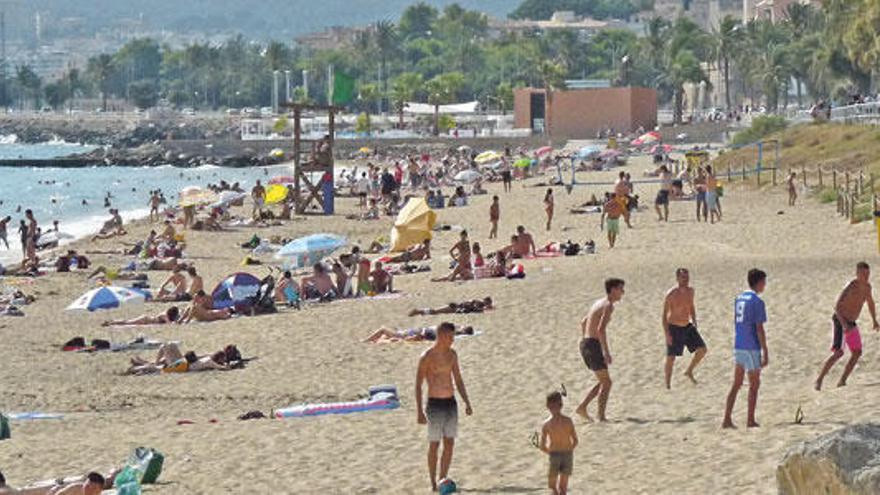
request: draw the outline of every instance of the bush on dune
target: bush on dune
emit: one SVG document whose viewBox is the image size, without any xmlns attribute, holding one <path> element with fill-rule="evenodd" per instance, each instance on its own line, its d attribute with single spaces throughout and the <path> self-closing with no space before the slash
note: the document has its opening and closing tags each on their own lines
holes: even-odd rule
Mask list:
<svg viewBox="0 0 880 495">
<path fill-rule="evenodd" d="M 733 137 L 732 142 L 733 146 L 740 146 L 756 142 L 772 134 L 783 130 L 787 127 L 787 123 L 784 117 L 771 115 L 754 117 L 750 127 L 739 132 Z"/>
</svg>

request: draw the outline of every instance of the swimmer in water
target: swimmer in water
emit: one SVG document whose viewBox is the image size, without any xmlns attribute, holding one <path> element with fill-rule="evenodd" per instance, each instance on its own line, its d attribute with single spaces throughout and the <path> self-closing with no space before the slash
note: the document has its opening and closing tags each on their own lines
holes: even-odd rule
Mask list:
<svg viewBox="0 0 880 495">
<path fill-rule="evenodd" d="M 111 207 L 111 203 L 108 197 L 105 197 L 104 200 L 104 207 L 107 208 Z"/>
<path fill-rule="evenodd" d="M 83 199 L 81 203 L 83 207 L 84 206 L 88 206 L 88 201 L 85 199 Z"/>
</svg>

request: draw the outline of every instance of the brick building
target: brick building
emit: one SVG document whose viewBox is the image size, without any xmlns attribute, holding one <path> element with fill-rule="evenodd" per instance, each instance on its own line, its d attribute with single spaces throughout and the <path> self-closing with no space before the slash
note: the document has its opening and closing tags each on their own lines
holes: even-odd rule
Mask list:
<svg viewBox="0 0 880 495">
<path fill-rule="evenodd" d="M 654 89 L 634 87 L 586 89 L 553 91 L 549 100 L 544 89 L 536 88 L 522 88 L 514 90 L 514 128 L 529 128 L 537 132 L 544 132 L 555 137 L 580 138 L 593 137 L 600 131 L 610 128 L 618 132 L 627 132 L 635 130 L 640 126 L 650 130 L 657 125 L 657 94 Z"/>
</svg>

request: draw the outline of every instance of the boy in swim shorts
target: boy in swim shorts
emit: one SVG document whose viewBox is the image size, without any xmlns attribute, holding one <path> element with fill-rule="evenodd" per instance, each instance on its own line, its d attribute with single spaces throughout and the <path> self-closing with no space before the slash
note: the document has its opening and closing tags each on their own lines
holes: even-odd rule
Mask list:
<svg viewBox="0 0 880 495">
<path fill-rule="evenodd" d="M 612 364 L 612 359 L 608 345 L 606 329 L 611 320 L 615 304 L 621 300 L 624 294 L 624 281 L 616 278 L 610 278 L 605 281 L 606 296 L 596 301 L 581 322 L 582 339 L 580 343 L 580 352 L 585 364 L 589 370 L 593 372 L 599 382 L 588 393 L 575 412 L 586 420 L 591 420 L 587 412 L 587 408 L 590 402 L 598 396 L 598 419 L 602 422 L 607 421 L 605 412 L 612 383 L 608 371 L 608 366 Z"/>
<path fill-rule="evenodd" d="M 573 450 L 578 446 L 578 438 L 572 419 L 562 414 L 563 400 L 561 392 L 554 392 L 547 395 L 546 406 L 550 413 L 550 417 L 545 420 L 542 429 L 539 449 L 549 455 L 548 486 L 554 495 L 567 495 L 568 482 L 573 470 Z"/>
<path fill-rule="evenodd" d="M 734 380 L 727 398 L 722 428 L 735 428 L 731 416 L 734 405 L 745 375 L 748 376 L 749 385 L 747 427 L 759 427 L 755 419 L 755 412 L 760 384 L 760 374 L 762 369 L 768 365 L 769 359 L 764 326 L 767 319 L 765 304 L 759 296 L 766 287 L 766 273 L 757 269 L 751 269 L 748 274 L 748 282 L 750 289 L 743 292 L 735 299 L 735 338 L 734 355 L 735 367 Z"/>
<path fill-rule="evenodd" d="M 876 316 L 875 306 L 872 295 L 872 288 L 869 282 L 870 272 L 869 265 L 863 261 L 857 264 L 856 276 L 842 291 L 837 301 L 832 318 L 832 353 L 825 362 L 814 386 L 817 391 L 821 390 L 823 379 L 834 365 L 844 355 L 843 348 L 844 341 L 852 354 L 838 382 L 839 387 L 845 386 L 848 378 L 862 354 L 862 343 L 857 321 L 863 307 L 866 302 L 872 318 L 874 330 L 880 329 Z"/>
</svg>

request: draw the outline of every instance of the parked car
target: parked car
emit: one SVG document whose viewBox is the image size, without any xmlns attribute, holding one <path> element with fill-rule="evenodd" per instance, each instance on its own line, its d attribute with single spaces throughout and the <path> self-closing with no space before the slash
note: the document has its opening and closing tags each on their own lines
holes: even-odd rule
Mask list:
<svg viewBox="0 0 880 495">
<path fill-rule="evenodd" d="M 256 114 L 256 110 L 252 108 L 248 107 L 246 107 L 242 109 L 241 113 L 244 115 L 248 116 L 252 116 Z"/>
<path fill-rule="evenodd" d="M 234 108 L 228 108 L 225 113 L 228 115 L 239 115 L 240 113 L 240 111 L 238 109 Z"/>
<path fill-rule="evenodd" d="M 190 107 L 186 107 L 181 110 L 181 113 L 184 115 L 190 116 L 194 116 L 196 112 L 195 111 L 194 109 Z"/>
<path fill-rule="evenodd" d="M 274 110 L 270 107 L 262 107 L 260 110 L 260 115 L 264 117 L 270 117 L 274 115 Z"/>
</svg>

